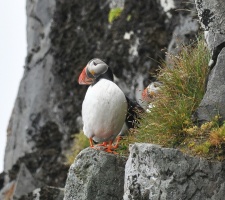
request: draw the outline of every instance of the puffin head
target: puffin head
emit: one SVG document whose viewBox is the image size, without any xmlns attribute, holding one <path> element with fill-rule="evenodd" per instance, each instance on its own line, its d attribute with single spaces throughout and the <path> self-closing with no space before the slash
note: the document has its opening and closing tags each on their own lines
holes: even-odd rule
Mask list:
<svg viewBox="0 0 225 200">
<path fill-rule="evenodd" d="M 150 99 L 154 98 L 159 92 L 160 88 L 162 85 L 162 83 L 158 82 L 153 82 L 147 86 L 142 93 L 142 99 L 145 101 L 150 101 Z"/>
<path fill-rule="evenodd" d="M 101 60 L 97 58 L 94 58 L 88 62 L 86 66 L 81 73 L 79 77 L 78 83 L 82 85 L 89 85 L 95 82 L 96 80 L 97 79 L 108 71 L 109 67 L 106 63 Z"/>
</svg>

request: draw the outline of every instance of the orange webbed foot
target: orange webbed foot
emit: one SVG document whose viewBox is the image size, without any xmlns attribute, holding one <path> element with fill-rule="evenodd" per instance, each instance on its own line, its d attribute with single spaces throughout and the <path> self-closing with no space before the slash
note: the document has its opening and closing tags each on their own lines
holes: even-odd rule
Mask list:
<svg viewBox="0 0 225 200">
<path fill-rule="evenodd" d="M 117 149 L 112 145 L 113 141 L 111 141 L 113 140 L 109 141 L 109 143 L 106 149 L 105 150 L 106 152 L 114 154 L 119 154 L 113 150 Z"/>
<path fill-rule="evenodd" d="M 118 153 L 114 151 L 114 150 L 118 148 L 119 144 L 119 140 L 120 141 L 122 137 L 120 136 L 118 136 L 116 140 L 115 145 L 113 145 L 113 140 L 108 141 L 110 142 L 105 142 L 95 145 L 94 146 L 93 139 L 91 138 L 89 138 L 90 145 L 90 149 L 91 148 L 98 150 L 102 150 L 108 153 L 117 154 L 118 154 Z"/>
</svg>

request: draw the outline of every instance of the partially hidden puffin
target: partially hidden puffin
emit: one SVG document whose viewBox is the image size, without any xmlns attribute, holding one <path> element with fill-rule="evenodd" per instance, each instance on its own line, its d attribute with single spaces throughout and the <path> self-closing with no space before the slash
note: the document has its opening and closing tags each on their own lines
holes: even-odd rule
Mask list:
<svg viewBox="0 0 225 200">
<path fill-rule="evenodd" d="M 142 100 L 146 103 L 145 108 L 146 106 L 146 112 L 151 112 L 151 110 L 154 106 L 154 99 L 159 93 L 162 86 L 162 83 L 161 83 L 157 81 L 150 83 L 144 90 L 142 93 Z"/>
<path fill-rule="evenodd" d="M 90 147 L 94 148 L 93 140 L 96 142 L 101 143 L 100 146 L 104 146 L 105 151 L 113 153 L 113 150 L 118 147 L 119 138 L 115 145 L 113 145 L 113 141 L 121 131 L 127 116 L 128 112 L 128 102 L 126 97 L 122 90 L 113 82 L 113 74 L 111 70 L 107 64 L 98 58 L 93 58 L 95 59 L 90 60 L 86 66 L 81 73 L 78 80 L 79 84 L 84 85 L 90 85 L 86 93 L 82 106 L 82 111 L 83 129 L 84 133 L 89 139 L 90 143 Z"/>
<path fill-rule="evenodd" d="M 162 87 L 162 83 L 156 81 L 151 83 L 144 89 L 144 91 L 142 93 L 142 99 L 145 101 L 149 101 L 155 97 L 159 92 L 160 91 L 160 87 Z"/>
</svg>

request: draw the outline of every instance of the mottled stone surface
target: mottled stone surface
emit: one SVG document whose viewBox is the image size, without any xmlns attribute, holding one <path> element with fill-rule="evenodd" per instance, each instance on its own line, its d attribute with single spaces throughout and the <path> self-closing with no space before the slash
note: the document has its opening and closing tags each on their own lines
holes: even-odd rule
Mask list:
<svg viewBox="0 0 225 200">
<path fill-rule="evenodd" d="M 126 159 L 117 155 L 111 154 L 101 151 L 88 148 L 80 152 L 73 164 L 71 165 L 66 183 L 65 190 L 65 195 L 64 200 L 117 200 L 121 200 L 123 196 L 124 188 L 124 171 Z"/>
<path fill-rule="evenodd" d="M 225 7 L 225 1 L 223 0 L 212 0 L 214 1 L 208 0 L 195 0 L 196 6 L 198 11 L 198 15 L 203 28 L 207 31 L 208 30 L 212 30 L 216 33 L 225 34 L 225 19 L 224 21 L 225 15 L 225 11 L 224 13 Z"/>
<path fill-rule="evenodd" d="M 38 183 L 31 174 L 24 164 L 22 164 L 21 163 L 20 168 L 16 182 L 14 193 L 14 199 L 18 199 L 23 195 L 27 194 L 28 192 L 32 192 L 34 189 L 38 187 Z M 26 190 L 23 189 L 26 188 Z"/>
<path fill-rule="evenodd" d="M 210 121 L 214 116 L 219 114 L 222 118 L 224 121 L 225 117 L 225 66 L 225 48 L 223 48 L 221 52 L 219 54 L 215 65 L 211 71 L 209 75 L 206 93 L 205 94 L 203 98 L 197 111 L 197 116 L 199 121 Z"/>
<path fill-rule="evenodd" d="M 182 200 L 220 200 L 224 199 L 225 191 L 225 163 L 208 161 L 202 158 L 188 156 L 175 149 L 163 148 L 159 146 L 150 144 L 139 144 L 137 143 L 130 147 L 130 155 L 125 167 L 125 189 L 124 200 Z"/>
<path fill-rule="evenodd" d="M 221 0 L 209 1 L 211 0 L 195 0 L 199 18 L 202 26 L 204 28 L 206 41 L 211 53 L 211 59 L 209 63 L 210 71 L 207 84 L 206 92 L 200 105 L 196 113 L 197 120 L 201 122 L 209 121 L 216 115 L 220 114 L 223 120 L 225 120 L 225 94 L 224 90 L 225 86 L 225 72 L 224 68 L 225 64 L 225 19 L 225 1 Z"/>
</svg>

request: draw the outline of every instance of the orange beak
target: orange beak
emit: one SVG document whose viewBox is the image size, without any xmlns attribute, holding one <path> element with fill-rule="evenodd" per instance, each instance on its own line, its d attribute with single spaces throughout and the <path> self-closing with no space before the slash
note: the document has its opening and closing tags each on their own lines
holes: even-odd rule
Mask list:
<svg viewBox="0 0 225 200">
<path fill-rule="evenodd" d="M 142 98 L 144 101 L 148 101 L 149 99 L 148 93 L 148 89 L 147 88 L 143 90 L 145 91 L 142 92 Z"/>
<path fill-rule="evenodd" d="M 80 85 L 89 85 L 93 83 L 94 81 L 94 79 L 93 78 L 89 78 L 87 75 L 86 70 L 86 66 L 81 73 L 79 77 L 78 82 Z"/>
</svg>

